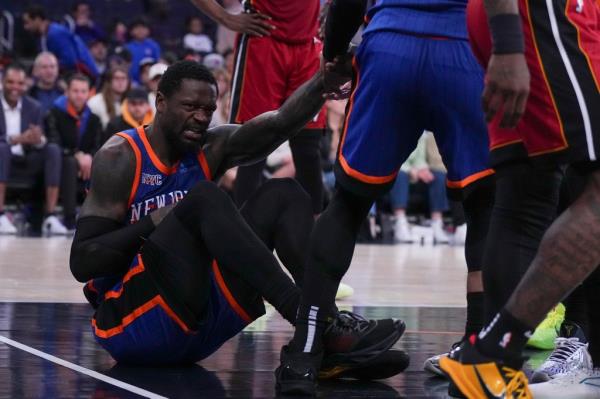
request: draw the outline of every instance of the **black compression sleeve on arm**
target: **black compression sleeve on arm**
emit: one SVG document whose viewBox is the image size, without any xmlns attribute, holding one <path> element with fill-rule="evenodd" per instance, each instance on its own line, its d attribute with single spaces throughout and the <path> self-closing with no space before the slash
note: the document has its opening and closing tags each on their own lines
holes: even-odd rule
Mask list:
<svg viewBox="0 0 600 399">
<path fill-rule="evenodd" d="M 134 256 L 138 252 L 146 238 L 154 231 L 155 227 L 149 216 L 142 218 L 139 222 L 126 226 L 112 219 L 94 216 L 88 216 L 78 220 L 76 233 L 72 244 L 70 258 L 70 267 L 73 275 L 79 282 L 84 282 L 94 278 L 118 275 L 126 272 Z"/>
<path fill-rule="evenodd" d="M 367 0 L 333 0 L 330 6 L 326 21 L 323 54 L 325 60 L 332 61 L 336 56 L 346 54 L 350 41 L 362 23 L 365 12 Z"/>
</svg>

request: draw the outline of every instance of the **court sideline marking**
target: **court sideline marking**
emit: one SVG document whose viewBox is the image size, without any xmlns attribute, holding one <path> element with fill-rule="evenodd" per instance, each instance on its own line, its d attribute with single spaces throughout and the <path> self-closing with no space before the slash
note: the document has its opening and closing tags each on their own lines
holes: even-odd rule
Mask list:
<svg viewBox="0 0 600 399">
<path fill-rule="evenodd" d="M 167 399 L 167 398 L 135 386 L 83 367 L 38 350 L 8 338 L 0 335 L 0 341 L 8 345 L 24 351 L 59 365 L 112 385 L 147 398 L 156 399 Z"/>
</svg>

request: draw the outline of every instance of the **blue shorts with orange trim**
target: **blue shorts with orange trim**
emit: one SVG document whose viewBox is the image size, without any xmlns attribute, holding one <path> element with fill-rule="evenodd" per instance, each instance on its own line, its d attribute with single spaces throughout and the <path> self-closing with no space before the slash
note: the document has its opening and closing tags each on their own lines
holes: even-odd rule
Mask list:
<svg viewBox="0 0 600 399">
<path fill-rule="evenodd" d="M 189 326 L 189 320 L 176 309 L 169 305 L 144 266 L 141 255 L 137 255 L 127 274 L 108 291 L 103 293 L 104 299 L 99 305 L 92 321 L 92 328 L 96 340 L 118 363 L 137 365 L 154 365 L 158 366 L 190 364 L 206 358 L 246 327 L 252 321 L 242 317 L 232 306 L 228 291 L 224 292 L 219 281 L 222 277 L 215 263 L 210 274 L 211 278 L 209 301 L 205 316 L 193 326 Z"/>
<path fill-rule="evenodd" d="M 355 55 L 353 88 L 348 107 L 344 131 L 341 138 L 335 170 L 337 182 L 347 189 L 359 195 L 378 196 L 391 188 L 401 165 L 415 148 L 418 140 L 425 129 L 433 132 L 444 162 L 448 170 L 447 183 L 450 195 L 456 199 L 463 197 L 477 183 L 494 174 L 488 163 L 489 152 L 487 131 L 480 100 L 483 87 L 483 71 L 473 55 L 468 41 L 420 37 L 391 32 L 374 32 L 365 36 Z"/>
</svg>

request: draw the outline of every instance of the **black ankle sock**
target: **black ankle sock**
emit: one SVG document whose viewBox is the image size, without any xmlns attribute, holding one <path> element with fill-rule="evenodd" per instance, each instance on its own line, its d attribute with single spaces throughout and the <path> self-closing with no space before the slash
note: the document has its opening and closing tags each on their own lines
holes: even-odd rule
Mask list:
<svg viewBox="0 0 600 399">
<path fill-rule="evenodd" d="M 301 351 L 315 353 L 320 352 L 323 346 L 322 337 L 325 330 L 330 323 L 335 315 L 336 308 L 331 306 L 331 303 L 335 301 L 335 296 L 339 282 L 329 278 L 321 278 L 319 284 L 304 287 L 303 298 L 316 298 L 315 303 L 311 304 L 302 301 L 298 309 L 298 314 L 296 322 L 296 327 L 294 336 L 289 345 L 291 351 L 296 352 Z M 324 293 L 333 293 L 331 298 Z"/>
<path fill-rule="evenodd" d="M 0 216 L 4 215 L 5 213 L 5 211 L 3 210 L 1 211 L 0 212 Z"/>
<path fill-rule="evenodd" d="M 479 335 L 477 342 L 478 349 L 485 355 L 502 359 L 516 359 L 520 358 L 523 350 L 534 329 L 526 325 L 518 320 L 504 309 L 494 317 L 490 324 L 483 329 Z"/>
<path fill-rule="evenodd" d="M 483 303 L 484 299 L 484 295 L 483 292 L 468 292 L 467 295 L 467 316 L 465 328 L 465 337 L 469 337 L 469 336 L 474 334 L 478 334 L 484 326 L 484 307 Z"/>
</svg>

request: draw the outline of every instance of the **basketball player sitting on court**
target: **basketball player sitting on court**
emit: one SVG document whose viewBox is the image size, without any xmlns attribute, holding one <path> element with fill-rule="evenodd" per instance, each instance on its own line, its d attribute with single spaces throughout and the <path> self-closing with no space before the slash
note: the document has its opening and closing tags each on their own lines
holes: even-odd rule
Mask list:
<svg viewBox="0 0 600 399">
<path fill-rule="evenodd" d="M 284 272 L 271 252 L 274 248 L 296 281 L 302 281 L 305 248 L 312 225 L 312 211 L 309 198 L 293 180 L 278 180 L 266 185 L 238 211 L 230 198 L 213 183 L 229 168 L 262 159 L 299 130 L 321 109 L 327 87 L 337 87 L 346 79 L 336 72 L 318 73 L 291 96 L 279 110 L 263 114 L 242 125 L 225 125 L 207 130 L 216 105 L 217 85 L 209 70 L 197 63 L 185 61 L 170 66 L 160 81 L 156 102 L 157 113 L 153 125 L 124 131 L 110 138 L 94 158 L 90 191 L 82 207 L 70 259 L 72 273 L 79 282 L 87 282 L 83 292 L 96 311 L 92 323 L 96 340 L 120 363 L 164 365 L 196 362 L 208 356 L 255 319 L 264 314 L 263 297 L 291 324 L 295 320 L 301 291 Z M 327 333 L 329 377 L 350 372 L 379 354 L 398 369 L 393 374 L 407 366 L 405 354 L 388 350 L 399 338 L 404 330 L 403 322 L 391 320 L 368 321 L 350 312 L 337 312 Z M 373 376 L 371 365 L 369 376 L 383 378 L 394 368 L 384 367 L 385 373 Z"/>
</svg>

